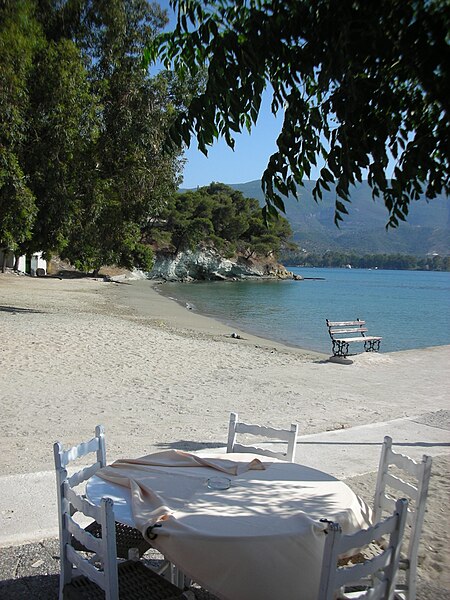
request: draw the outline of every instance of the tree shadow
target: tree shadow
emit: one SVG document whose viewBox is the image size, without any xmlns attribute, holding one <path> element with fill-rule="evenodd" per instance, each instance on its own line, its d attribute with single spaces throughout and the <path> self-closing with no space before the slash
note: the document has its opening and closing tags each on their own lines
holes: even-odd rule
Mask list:
<svg viewBox="0 0 450 600">
<path fill-rule="evenodd" d="M 99 272 L 98 276 L 91 272 L 87 273 L 74 270 L 70 271 L 61 270 L 63 271 L 58 271 L 58 273 L 54 275 L 47 275 L 46 278 L 55 278 L 60 280 L 69 279 L 100 279 L 106 282 L 123 285 L 131 285 L 130 281 L 125 281 L 121 279 L 116 279 L 113 276 Z"/>
<path fill-rule="evenodd" d="M 342 446 L 346 447 L 353 446 L 377 446 L 381 447 L 381 442 L 367 442 L 361 441 L 355 442 L 346 440 L 332 441 L 304 441 L 299 437 L 296 444 L 304 446 L 309 445 L 319 445 Z M 442 442 L 423 442 L 419 441 L 415 442 L 396 441 L 394 446 L 416 447 L 450 447 L 450 443 Z M 341 430 L 331 430 L 334 431 L 343 431 Z"/>
<path fill-rule="evenodd" d="M 19 313 L 39 313 L 43 314 L 47 311 L 37 310 L 38 309 L 25 308 L 10 306 L 0 306 L 0 311 L 2 312 Z"/>
<path fill-rule="evenodd" d="M 82 272 L 75 270 L 61 270 L 57 272 L 56 277 L 60 278 L 61 279 L 78 279 L 94 277 L 92 273 Z M 55 275 L 51 275 L 47 277 L 55 277 Z M 98 277 L 102 277 L 104 276 L 99 274 Z"/>
</svg>

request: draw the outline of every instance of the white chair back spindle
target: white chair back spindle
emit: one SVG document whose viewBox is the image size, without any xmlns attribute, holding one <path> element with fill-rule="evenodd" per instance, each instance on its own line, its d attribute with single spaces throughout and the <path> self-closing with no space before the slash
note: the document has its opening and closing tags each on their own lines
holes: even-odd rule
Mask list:
<svg viewBox="0 0 450 600">
<path fill-rule="evenodd" d="M 54 456 L 57 488 L 58 510 L 58 518 L 60 538 L 60 599 L 62 599 L 64 585 L 72 579 L 72 564 L 69 559 L 66 549 L 70 543 L 71 535 L 67 527 L 67 514 L 73 522 L 72 516 L 77 509 L 74 504 L 70 504 L 66 494 L 67 490 L 66 484 L 73 488 L 86 481 L 91 477 L 101 468 L 106 465 L 105 435 L 103 426 L 97 425 L 95 431 L 95 436 L 91 439 L 65 450 L 60 442 L 54 443 Z M 67 470 L 68 464 L 91 453 L 95 453 L 96 457 L 95 463 L 78 471 L 69 477 Z"/>
<path fill-rule="evenodd" d="M 420 463 L 405 455 L 395 452 L 392 448 L 392 437 L 386 436 L 383 443 L 379 466 L 374 502 L 374 521 L 380 520 L 385 513 L 392 511 L 396 498 L 406 496 L 410 501 L 408 508 L 407 524 L 409 528 L 409 540 L 400 562 L 400 569 L 405 572 L 405 583 L 397 583 L 396 594 L 397 598 L 405 600 L 416 600 L 416 582 L 418 550 L 425 513 L 429 484 L 431 473 L 432 460 L 430 456 L 424 455 Z M 390 470 L 391 466 L 396 467 L 408 481 L 401 478 L 398 473 Z"/>
<path fill-rule="evenodd" d="M 401 547 L 406 521 L 408 501 L 404 499 L 397 501 L 393 514 L 386 519 L 368 528 L 349 535 L 344 535 L 338 523 L 329 523 L 325 532 L 326 536 L 318 600 L 331 600 L 340 599 L 393 600 L 395 592 L 395 585 L 399 564 Z M 348 554 L 352 549 L 361 549 L 380 539 L 384 536 L 388 536 L 386 547 L 380 550 L 379 554 L 363 562 L 352 565 L 338 566 L 338 562 L 342 555 Z M 351 591 L 346 592 L 346 585 Z"/>
<path fill-rule="evenodd" d="M 227 447 L 227 453 L 240 452 L 254 453 L 292 462 L 294 462 L 295 458 L 296 445 L 298 432 L 298 424 L 291 424 L 290 430 L 279 429 L 256 425 L 247 424 L 243 422 L 239 422 L 237 413 L 231 413 L 230 416 Z M 247 434 L 262 437 L 268 440 L 286 442 L 286 452 L 278 452 L 256 446 L 238 443 L 236 440 L 238 434 Z"/>
</svg>

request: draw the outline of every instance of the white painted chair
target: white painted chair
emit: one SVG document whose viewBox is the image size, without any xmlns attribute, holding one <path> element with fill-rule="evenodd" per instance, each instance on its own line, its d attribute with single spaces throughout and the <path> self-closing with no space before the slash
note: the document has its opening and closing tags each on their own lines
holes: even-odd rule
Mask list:
<svg viewBox="0 0 450 600">
<path fill-rule="evenodd" d="M 231 413 L 230 416 L 228 438 L 227 449 L 227 453 L 233 453 L 244 452 L 260 454 L 271 457 L 291 462 L 294 462 L 298 429 L 298 424 L 291 424 L 290 430 L 277 429 L 270 427 L 251 425 L 238 421 L 238 413 Z M 278 452 L 256 446 L 246 445 L 236 442 L 237 434 L 248 434 L 268 439 L 287 443 L 287 448 L 285 452 Z"/>
<path fill-rule="evenodd" d="M 409 500 L 407 520 L 407 531 L 409 535 L 409 541 L 405 544 L 400 561 L 400 568 L 404 581 L 399 580 L 396 586 L 396 598 L 400 600 L 416 600 L 416 578 L 419 542 L 423 524 L 431 472 L 432 457 L 424 455 L 420 464 L 407 456 L 393 451 L 391 437 L 386 436 L 383 443 L 379 466 L 374 502 L 374 521 L 380 520 L 385 512 L 391 512 L 397 498 L 401 495 Z M 400 477 L 405 477 L 406 481 Z"/>
<path fill-rule="evenodd" d="M 394 512 L 391 516 L 373 526 L 349 535 L 344 535 L 338 523 L 329 523 L 325 532 L 326 536 L 318 600 L 364 599 L 371 600 L 394 600 L 395 584 L 399 566 L 401 545 L 406 522 L 408 501 L 403 499 L 397 501 Z M 342 566 L 338 564 L 341 557 L 356 549 L 363 549 L 384 536 L 388 536 L 388 540 L 383 550 L 381 546 L 378 554 L 362 563 Z"/>
<path fill-rule="evenodd" d="M 131 560 L 118 562 L 116 550 L 116 532 L 112 499 L 103 498 L 100 507 L 94 505 L 81 495 L 76 493 L 75 488 L 80 482 L 79 474 L 69 477 L 61 471 L 58 499 L 61 518 L 60 527 L 60 558 L 61 566 L 59 600 L 165 600 L 179 598 L 192 598 L 191 592 L 184 592 L 137 560 Z M 74 517 L 79 513 L 90 518 L 101 525 L 101 536 L 96 537 L 81 527 Z M 58 450 L 59 444 L 55 444 L 55 454 Z"/>
<path fill-rule="evenodd" d="M 95 430 L 95 436 L 90 440 L 68 449 L 65 451 L 60 443 L 54 444 L 54 457 L 58 490 L 60 490 L 65 477 L 67 477 L 67 467 L 72 462 L 93 453 L 97 457 L 94 463 L 78 472 L 72 477 L 72 481 L 76 480 L 78 485 L 92 477 L 98 470 L 106 465 L 106 449 L 104 427 L 99 425 Z M 117 555 L 122 558 L 128 558 L 130 550 L 137 551 L 140 556 L 148 550 L 151 546 L 143 537 L 139 530 L 120 523 L 116 521 L 116 531 Z M 100 538 L 101 535 L 101 528 L 100 524 L 94 521 L 87 528 L 90 534 Z M 60 531 L 62 524 L 62 515 L 60 511 L 59 517 L 60 525 Z"/>
</svg>

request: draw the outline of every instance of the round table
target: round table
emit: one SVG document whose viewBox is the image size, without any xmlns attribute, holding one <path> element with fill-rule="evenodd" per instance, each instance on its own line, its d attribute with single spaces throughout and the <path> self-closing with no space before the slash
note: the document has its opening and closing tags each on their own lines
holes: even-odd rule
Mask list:
<svg viewBox="0 0 450 600">
<path fill-rule="evenodd" d="M 169 509 L 152 544 L 187 575 L 224 600 L 317 600 L 324 541 L 324 525 L 319 519 L 338 521 L 344 532 L 351 533 L 366 526 L 371 520 L 370 508 L 342 482 L 327 473 L 301 465 L 245 453 L 224 455 L 207 455 L 245 463 L 256 457 L 268 465 L 264 470 L 249 470 L 232 477 L 209 467 L 166 467 L 150 466 L 135 470 L 141 485 Z M 116 520 L 146 531 L 145 518 L 151 519 L 153 506 L 146 511 L 132 496 L 130 489 L 95 476 L 89 480 L 86 490 L 88 498 L 97 505 L 105 495 L 113 500 Z M 232 483 L 227 490 L 210 489 L 206 483 L 209 477 L 228 476 Z"/>
</svg>

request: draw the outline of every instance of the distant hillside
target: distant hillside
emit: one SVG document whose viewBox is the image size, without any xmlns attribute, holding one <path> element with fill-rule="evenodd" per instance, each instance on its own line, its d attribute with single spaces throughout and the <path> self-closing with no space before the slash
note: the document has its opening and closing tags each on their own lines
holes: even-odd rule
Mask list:
<svg viewBox="0 0 450 600">
<path fill-rule="evenodd" d="M 382 201 L 373 202 L 370 189 L 366 180 L 354 188 L 352 194 L 352 203 L 348 205 L 349 214 L 345 218 L 339 229 L 333 224 L 335 195 L 333 191 L 324 193 L 323 200 L 317 204 L 311 195 L 316 181 L 306 181 L 304 188 L 300 188 L 300 202 L 291 197 L 286 200 L 286 214 L 294 233 L 294 239 L 300 247 L 310 251 L 323 252 L 327 250 L 352 250 L 362 253 L 399 253 L 423 256 L 429 253 L 437 253 L 443 256 L 450 255 L 450 206 L 448 197 L 441 196 L 429 202 L 424 199 L 411 204 L 407 222 L 402 224 L 396 229 L 384 229 L 389 215 Z M 261 205 L 265 203 L 259 180 L 228 186 L 243 192 L 244 196 L 257 198 Z"/>
</svg>

